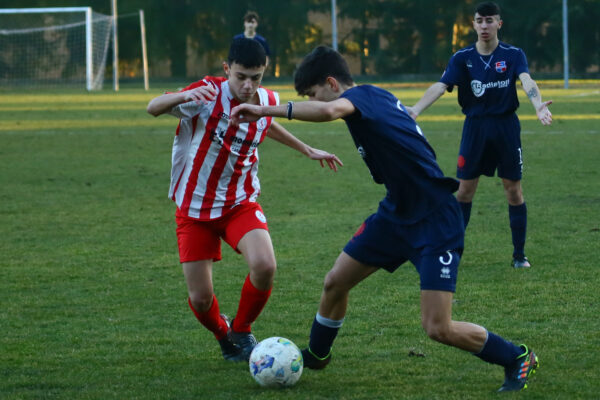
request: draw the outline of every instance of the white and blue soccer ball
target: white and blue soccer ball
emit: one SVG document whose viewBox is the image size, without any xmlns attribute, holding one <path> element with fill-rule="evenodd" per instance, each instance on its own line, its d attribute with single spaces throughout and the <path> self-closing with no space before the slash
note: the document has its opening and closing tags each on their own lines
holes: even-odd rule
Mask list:
<svg viewBox="0 0 600 400">
<path fill-rule="evenodd" d="M 252 376 L 262 387 L 287 387 L 292 386 L 300 379 L 303 369 L 303 360 L 301 352 L 297 346 L 290 340 L 282 337 L 271 337 L 261 341 L 256 345 L 251 354 L 249 360 L 249 368 Z"/>
</svg>

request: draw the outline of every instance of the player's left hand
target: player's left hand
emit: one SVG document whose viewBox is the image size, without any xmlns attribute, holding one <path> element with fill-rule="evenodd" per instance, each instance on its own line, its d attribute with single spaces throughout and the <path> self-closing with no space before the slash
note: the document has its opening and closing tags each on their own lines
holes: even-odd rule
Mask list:
<svg viewBox="0 0 600 400">
<path fill-rule="evenodd" d="M 543 125 L 550 125 L 552 122 L 552 115 L 548 107 L 551 103 L 552 105 L 552 100 L 550 100 L 543 103 L 542 104 L 536 111 L 537 116 L 540 121 Z"/>
<path fill-rule="evenodd" d="M 237 126 L 242 123 L 247 122 L 251 122 L 256 121 L 262 117 L 260 110 L 260 106 L 245 103 L 237 106 L 232 109 L 230 116 L 230 124 Z"/>
<path fill-rule="evenodd" d="M 308 152 L 308 157 L 314 160 L 318 160 L 321 164 L 321 168 L 325 166 L 324 162 L 335 172 L 337 172 L 338 166 L 343 166 L 343 164 L 339 158 L 335 154 L 331 154 L 325 151 L 309 147 Z"/>
</svg>

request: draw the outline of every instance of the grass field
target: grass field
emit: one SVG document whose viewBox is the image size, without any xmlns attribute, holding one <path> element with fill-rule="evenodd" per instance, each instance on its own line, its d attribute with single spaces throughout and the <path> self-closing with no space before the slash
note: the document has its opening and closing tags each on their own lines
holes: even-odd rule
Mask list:
<svg viewBox="0 0 600 400">
<path fill-rule="evenodd" d="M 45 92 L 0 92 L 0 399 L 494 399 L 504 371 L 470 355 L 430 341 L 420 328 L 418 276 L 409 263 L 391 275 L 380 271 L 352 291 L 348 316 L 334 347 L 334 360 L 325 371 L 305 371 L 298 385 L 285 391 L 261 389 L 250 377 L 247 365 L 224 363 L 212 334 L 202 329 L 186 306 L 186 289 L 178 261 L 172 203 L 167 197 L 172 137 L 177 120 L 167 116 L 155 119 L 145 113 L 146 103 L 167 87 L 148 91 L 125 90 L 119 93 Z M 535 399 L 597 399 L 600 395 L 600 333 L 598 289 L 600 255 L 600 84 L 580 85 L 575 89 L 547 89 L 540 84 L 545 99 L 553 99 L 554 124 L 546 128 L 537 123 L 530 103 L 522 99 L 521 114 L 525 165 L 523 187 L 529 210 L 527 253 L 534 267 L 528 270 L 510 269 L 511 247 L 506 204 L 499 179 L 482 179 L 475 201 L 459 276 L 453 317 L 478 323 L 518 343 L 527 342 L 539 355 L 542 365 L 526 392 L 501 397 Z M 261 146 L 262 204 L 268 219 L 279 265 L 272 297 L 253 329 L 258 339 L 276 335 L 288 337 L 301 346 L 306 345 L 325 273 L 362 220 L 375 210 L 384 190 L 372 182 L 342 122 L 316 124 L 284 121 L 285 125 L 306 143 L 337 153 L 346 165 L 336 174 L 268 139 Z M 421 117 L 420 123 L 447 175 L 453 176 L 462 123 L 454 94 L 446 95 Z M 224 260 L 214 267 L 215 289 L 223 312 L 234 314 L 247 268 L 240 256 L 224 246 Z M 425 89 L 390 86 L 405 104 L 414 104 Z M 282 101 L 295 97 L 290 88 L 282 87 Z"/>
</svg>

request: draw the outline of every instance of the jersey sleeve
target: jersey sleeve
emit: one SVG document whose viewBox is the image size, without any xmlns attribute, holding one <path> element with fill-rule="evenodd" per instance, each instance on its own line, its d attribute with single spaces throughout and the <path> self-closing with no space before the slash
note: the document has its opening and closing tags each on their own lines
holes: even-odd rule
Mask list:
<svg viewBox="0 0 600 400">
<path fill-rule="evenodd" d="M 447 91 L 450 92 L 453 90 L 454 85 L 458 85 L 460 82 L 460 71 L 459 62 L 457 54 L 454 54 L 450 59 L 448 64 L 446 68 L 439 81 L 439 82 L 443 83 L 448 86 Z"/>
<path fill-rule="evenodd" d="M 346 90 L 340 97 L 345 98 L 351 102 L 354 106 L 360 116 L 366 117 L 370 114 L 372 105 L 370 100 L 370 96 L 368 92 L 364 88 L 360 86 L 356 86 L 356 87 Z M 355 117 L 358 115 L 352 115 Z"/>
<path fill-rule="evenodd" d="M 180 119 L 185 118 L 191 118 L 200 113 L 200 110 L 204 107 L 204 103 L 198 103 L 195 101 L 189 101 L 178 105 L 172 108 L 168 113 Z M 205 86 L 211 84 L 218 92 L 218 87 L 207 77 L 202 80 L 195 82 L 180 90 L 180 92 L 183 92 L 191 90 L 195 88 Z"/>
<path fill-rule="evenodd" d="M 516 66 L 515 70 L 517 77 L 522 73 L 529 73 L 527 59 L 523 50 L 519 49 L 518 54 L 516 58 Z"/>
</svg>

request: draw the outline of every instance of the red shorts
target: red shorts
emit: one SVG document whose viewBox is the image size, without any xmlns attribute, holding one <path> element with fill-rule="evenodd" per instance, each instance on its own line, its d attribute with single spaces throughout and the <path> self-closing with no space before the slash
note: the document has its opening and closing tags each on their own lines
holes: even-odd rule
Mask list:
<svg viewBox="0 0 600 400">
<path fill-rule="evenodd" d="M 251 230 L 258 229 L 268 230 L 266 219 L 259 204 L 254 202 L 250 202 L 235 207 L 221 217 L 211 220 L 199 220 L 175 214 L 177 226 L 176 230 L 180 259 L 180 263 L 210 259 L 217 261 L 221 260 L 221 238 L 239 253 L 237 246 L 242 237 Z"/>
</svg>

